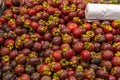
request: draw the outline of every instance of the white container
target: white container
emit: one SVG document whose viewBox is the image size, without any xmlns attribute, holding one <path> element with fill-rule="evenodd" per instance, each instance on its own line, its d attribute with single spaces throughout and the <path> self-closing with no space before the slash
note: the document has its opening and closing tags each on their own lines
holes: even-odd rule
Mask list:
<svg viewBox="0 0 120 80">
<path fill-rule="evenodd" d="M 85 14 L 86 19 L 91 20 L 97 20 L 95 19 L 100 20 L 111 20 L 120 19 L 120 5 L 112 4 L 93 4 L 89 3 L 86 5 Z"/>
</svg>

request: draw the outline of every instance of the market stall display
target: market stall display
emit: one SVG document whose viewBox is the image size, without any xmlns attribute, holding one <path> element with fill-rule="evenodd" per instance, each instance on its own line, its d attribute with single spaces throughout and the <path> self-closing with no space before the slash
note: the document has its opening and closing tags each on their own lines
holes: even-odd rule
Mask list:
<svg viewBox="0 0 120 80">
<path fill-rule="evenodd" d="M 112 20 L 103 20 L 106 17 L 102 17 L 97 18 L 92 22 L 88 22 L 88 19 L 85 18 L 85 11 L 87 3 L 97 3 L 101 4 L 105 3 L 110 4 L 114 3 L 118 3 L 118 0 L 110 0 L 108 1 L 100 0 L 47 0 L 5 0 L 4 4 L 5 6 L 2 14 L 0 11 L 1 16 L 0 19 L 0 80 L 120 80 L 120 20 L 118 20 L 120 16 L 116 13 L 112 17 L 116 19 Z M 95 11 L 93 17 L 100 14 Z M 101 21 L 97 19 L 103 18 Z M 114 9 L 113 12 L 118 10 Z M 92 10 L 87 9 L 90 11 Z"/>
</svg>

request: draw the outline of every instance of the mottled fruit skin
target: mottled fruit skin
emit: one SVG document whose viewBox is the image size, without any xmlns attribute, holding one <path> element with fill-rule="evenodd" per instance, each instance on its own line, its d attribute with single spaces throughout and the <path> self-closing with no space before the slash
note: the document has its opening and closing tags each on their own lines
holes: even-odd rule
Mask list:
<svg viewBox="0 0 120 80">
<path fill-rule="evenodd" d="M 14 51 L 11 51 L 9 55 L 11 59 L 16 59 L 14 58 L 18 55 L 18 51 L 16 50 L 12 50 Z"/>
<path fill-rule="evenodd" d="M 115 66 L 120 66 L 120 61 L 119 63 L 120 57 L 113 57 L 112 60 L 112 64 Z"/>
<path fill-rule="evenodd" d="M 62 53 L 64 54 L 62 54 L 64 58 L 69 60 L 70 59 L 74 56 L 75 56 L 75 51 L 73 49 L 69 49 L 66 51 Z"/>
<path fill-rule="evenodd" d="M 24 44 L 25 48 L 27 48 L 31 49 L 33 45 L 33 41 L 30 39 Z"/>
<path fill-rule="evenodd" d="M 4 38 L 2 37 L 0 37 L 0 45 L 4 43 Z"/>
<path fill-rule="evenodd" d="M 46 72 L 46 68 L 48 72 L 50 71 L 50 66 L 49 66 L 45 64 L 44 64 L 40 66 L 39 69 L 39 73 L 42 75 L 48 74 L 49 76 L 49 73 L 45 73 L 43 72 Z"/>
<path fill-rule="evenodd" d="M 74 51 L 76 52 L 80 52 L 84 49 L 83 44 L 84 43 L 77 41 L 79 42 L 76 42 L 73 46 Z"/>
<path fill-rule="evenodd" d="M 109 71 L 110 69 L 111 71 L 112 65 L 111 61 L 102 61 L 100 65 L 102 65 L 100 66 L 107 68 L 105 69 Z"/>
<path fill-rule="evenodd" d="M 99 52 L 101 47 L 101 44 L 96 42 L 95 44 L 94 42 L 94 50 L 97 52 Z"/>
<path fill-rule="evenodd" d="M 84 73 L 80 71 L 76 71 L 75 74 L 76 79 L 80 79 L 84 78 Z"/>
<path fill-rule="evenodd" d="M 108 72 L 104 70 L 98 70 L 96 71 L 96 75 L 97 75 L 102 78 L 107 78 L 108 76 Z"/>
<path fill-rule="evenodd" d="M 114 75 L 109 75 L 108 79 L 111 80 L 116 80 L 116 77 L 112 76 Z"/>
<path fill-rule="evenodd" d="M 69 75 L 68 80 L 78 80 L 74 77 L 76 76 L 70 76 Z"/>
<path fill-rule="evenodd" d="M 50 76 L 42 76 L 40 80 L 52 80 Z"/>
<path fill-rule="evenodd" d="M 9 54 L 10 52 L 10 50 L 6 47 L 4 47 L 0 49 L 0 55 L 4 56 Z"/>
<path fill-rule="evenodd" d="M 20 80 L 30 80 L 30 76 L 27 74 L 23 74 L 20 76 Z"/>
<path fill-rule="evenodd" d="M 53 66 L 55 66 L 51 69 L 55 72 L 58 71 L 62 69 L 62 66 L 60 62 L 55 62 Z"/>
<path fill-rule="evenodd" d="M 62 70 L 62 73 L 60 75 L 60 79 L 64 79 L 68 77 L 68 73 L 67 70 Z"/>
<path fill-rule="evenodd" d="M 95 77 L 95 73 L 92 69 L 90 70 L 85 70 L 84 74 L 86 78 L 90 79 L 94 79 Z"/>
<path fill-rule="evenodd" d="M 40 74 L 36 72 L 37 73 L 33 73 L 31 76 L 31 80 L 39 80 L 40 76 Z"/>
<path fill-rule="evenodd" d="M 14 70 L 15 74 L 19 75 L 23 73 L 24 73 L 24 69 L 23 65 L 17 65 Z"/>
<path fill-rule="evenodd" d="M 60 45 L 62 41 L 61 37 L 59 36 L 57 36 L 52 39 L 52 43 L 56 45 Z"/>
<path fill-rule="evenodd" d="M 106 51 L 102 51 L 102 59 L 105 60 L 111 60 L 113 57 L 113 52 L 109 50 L 104 50 Z"/>
<path fill-rule="evenodd" d="M 113 47 L 108 43 L 104 43 L 101 45 L 101 49 L 104 50 L 113 50 Z"/>
<path fill-rule="evenodd" d="M 96 33 L 94 34 L 102 34 L 103 32 L 102 28 L 96 28 L 94 32 Z"/>
<path fill-rule="evenodd" d="M 33 49 L 37 52 L 41 50 L 42 48 L 41 44 L 39 42 L 35 42 L 33 45 Z"/>
<path fill-rule="evenodd" d="M 111 73 L 114 77 L 118 78 L 116 77 L 120 77 L 120 67 L 118 66 L 114 67 L 111 69 Z"/>
<path fill-rule="evenodd" d="M 57 61 L 60 61 L 62 59 L 62 55 L 61 51 L 57 50 L 59 51 L 55 51 L 52 53 L 52 57 Z"/>
</svg>

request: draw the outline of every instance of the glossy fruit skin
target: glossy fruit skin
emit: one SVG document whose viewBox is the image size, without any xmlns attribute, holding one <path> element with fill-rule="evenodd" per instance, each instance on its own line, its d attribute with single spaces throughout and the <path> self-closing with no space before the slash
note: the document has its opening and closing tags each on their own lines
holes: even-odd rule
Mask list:
<svg viewBox="0 0 120 80">
<path fill-rule="evenodd" d="M 31 26 L 35 31 L 38 27 L 39 26 L 37 22 L 32 22 L 31 25 Z"/>
<path fill-rule="evenodd" d="M 74 37 L 79 38 L 82 34 L 82 30 L 78 27 L 74 29 L 73 32 L 72 32 Z"/>
<path fill-rule="evenodd" d="M 109 75 L 109 78 L 108 76 L 109 80 L 116 80 L 116 77 L 112 76 L 114 75 Z"/>
<path fill-rule="evenodd" d="M 90 56 L 91 56 L 89 51 L 87 50 L 83 50 L 80 54 L 82 60 L 86 61 L 90 60 Z"/>
<path fill-rule="evenodd" d="M 115 66 L 120 66 L 119 59 L 120 61 L 120 57 L 113 57 L 112 60 L 112 64 Z"/>
<path fill-rule="evenodd" d="M 7 7 L 11 7 L 12 5 L 12 0 L 7 0 L 6 2 L 5 0 L 5 4 Z"/>
<path fill-rule="evenodd" d="M 109 33 L 105 34 L 106 41 L 110 41 L 114 39 L 114 38 L 113 34 Z"/>
<path fill-rule="evenodd" d="M 57 50 L 58 51 L 54 51 L 52 54 L 52 56 L 56 61 L 60 61 L 62 59 L 62 55 L 61 51 Z"/>
<path fill-rule="evenodd" d="M 31 16 L 35 14 L 37 12 L 33 9 L 30 9 L 28 12 L 29 15 Z"/>
<path fill-rule="evenodd" d="M 0 17 L 0 21 L 2 24 L 5 23 L 6 19 L 2 17 Z"/>
<path fill-rule="evenodd" d="M 72 31 L 79 26 L 75 23 L 71 23 L 73 22 L 69 23 L 68 22 L 67 28 L 71 31 Z"/>
<path fill-rule="evenodd" d="M 69 76 L 73 76 L 75 72 L 73 71 L 75 70 L 72 69 L 68 70 L 68 74 Z"/>
</svg>

